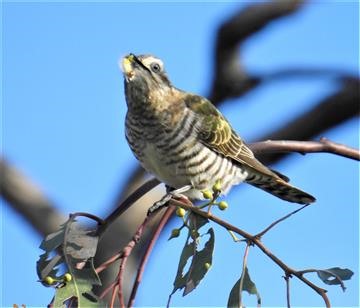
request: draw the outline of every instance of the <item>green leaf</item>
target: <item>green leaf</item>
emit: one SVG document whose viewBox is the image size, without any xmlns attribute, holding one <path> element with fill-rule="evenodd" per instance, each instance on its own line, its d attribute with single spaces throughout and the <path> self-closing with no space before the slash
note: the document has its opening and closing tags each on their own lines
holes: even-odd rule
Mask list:
<svg viewBox="0 0 360 308">
<path fill-rule="evenodd" d="M 40 246 L 46 252 L 40 256 L 37 265 L 37 272 L 41 282 L 45 285 L 50 286 L 43 282 L 44 278 L 48 276 L 54 279 L 55 283 L 52 286 L 56 288 L 56 293 L 54 303 L 54 307 L 66 306 L 70 300 L 72 304 L 75 300 L 78 307 L 87 307 L 93 305 L 99 306 L 99 302 L 95 296 L 91 295 L 91 291 L 94 285 L 101 285 L 100 280 L 95 270 L 93 263 L 93 258 L 97 250 L 98 237 L 94 235 L 95 231 L 82 229 L 72 216 L 69 220 L 62 225 L 59 230 L 47 236 L 43 241 Z M 60 265 L 67 267 L 65 271 L 71 274 L 71 281 L 63 281 L 63 277 L 58 274 Z"/>
<path fill-rule="evenodd" d="M 201 238 L 198 230 L 209 221 L 193 213 L 189 223 L 188 236 L 184 247 L 181 254 L 176 277 L 173 283 L 174 287 L 169 297 L 169 301 L 170 303 L 171 296 L 178 290 L 184 289 L 183 297 L 186 295 L 196 288 L 196 287 L 204 277 L 211 266 L 214 247 L 215 237 L 214 232 L 212 228 L 209 229 L 206 234 L 209 234 L 209 238 L 205 244 L 203 249 L 199 251 L 198 248 Z M 184 269 L 189 260 L 191 260 L 190 266 L 187 272 L 184 274 Z"/>
<path fill-rule="evenodd" d="M 83 279 L 77 279 L 71 281 L 67 283 L 62 287 L 56 289 L 56 293 L 53 305 L 53 307 L 66 307 L 66 302 L 71 299 L 77 299 L 77 307 L 99 307 L 99 302 L 97 298 L 91 294 L 92 285 L 87 280 Z"/>
<path fill-rule="evenodd" d="M 209 267 L 205 264 L 212 265 L 212 258 L 214 247 L 215 237 L 214 232 L 212 228 L 210 228 L 207 233 L 211 236 L 201 251 L 196 251 L 192 259 L 192 262 L 189 270 L 186 276 L 186 282 L 184 291 L 183 296 L 188 294 L 195 289 L 200 282 L 208 271 Z"/>
<path fill-rule="evenodd" d="M 192 230 L 197 230 L 197 231 L 202 227 L 209 222 L 209 220 L 200 215 L 194 213 L 190 213 L 192 214 L 189 214 L 189 228 Z"/>
<path fill-rule="evenodd" d="M 322 270 L 316 270 L 318 276 L 325 284 L 332 285 L 340 285 L 344 292 L 346 288 L 343 282 L 343 280 L 347 280 L 351 279 L 351 278 L 354 273 L 349 269 L 342 269 L 338 267 L 333 267 L 335 268 L 331 268 Z"/>
<path fill-rule="evenodd" d="M 63 256 L 58 254 L 60 247 L 63 243 L 65 234 L 66 226 L 69 221 L 61 225 L 59 230 L 46 236 L 39 247 L 46 252 L 40 256 L 37 262 L 37 273 L 41 282 L 46 276 L 56 277 L 58 270 L 58 265 L 64 262 Z"/>
<path fill-rule="evenodd" d="M 193 256 L 196 249 L 195 245 L 195 241 L 190 242 L 192 243 L 186 243 L 182 251 L 178 267 L 177 274 L 176 276 L 173 284 L 174 286 L 173 290 L 171 294 L 173 294 L 179 289 L 181 289 L 185 287 L 186 283 L 187 274 L 183 275 L 183 272 L 189 258 Z"/>
<path fill-rule="evenodd" d="M 238 281 L 236 282 L 231 291 L 229 295 L 229 297 L 227 305 L 228 308 L 240 307 L 244 307 L 242 301 L 242 293 L 243 291 L 247 291 L 250 295 L 256 295 L 257 299 L 257 305 L 260 306 L 261 304 L 261 299 L 260 295 L 257 290 L 256 286 L 251 279 L 247 267 L 245 267 L 245 269 Z"/>
</svg>

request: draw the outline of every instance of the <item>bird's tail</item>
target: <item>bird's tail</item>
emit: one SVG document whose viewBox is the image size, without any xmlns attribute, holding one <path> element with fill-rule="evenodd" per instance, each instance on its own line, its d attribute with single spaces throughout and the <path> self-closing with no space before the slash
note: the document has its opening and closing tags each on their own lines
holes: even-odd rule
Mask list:
<svg viewBox="0 0 360 308">
<path fill-rule="evenodd" d="M 315 202 L 317 200 L 313 196 L 293 186 L 288 183 L 283 179 L 277 176 L 275 177 L 264 175 L 260 177 L 254 177 L 254 179 L 247 179 L 246 182 L 267 192 L 277 197 L 287 201 L 302 204 L 307 204 Z"/>
</svg>

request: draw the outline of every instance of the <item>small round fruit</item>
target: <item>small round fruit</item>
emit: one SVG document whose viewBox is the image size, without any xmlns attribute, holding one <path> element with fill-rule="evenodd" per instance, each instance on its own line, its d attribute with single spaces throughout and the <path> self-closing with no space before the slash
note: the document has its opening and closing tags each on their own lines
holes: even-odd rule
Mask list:
<svg viewBox="0 0 360 308">
<path fill-rule="evenodd" d="M 225 201 L 221 201 L 218 206 L 221 211 L 222 209 L 222 211 L 227 209 L 228 207 L 228 203 Z"/>
<path fill-rule="evenodd" d="M 46 276 L 43 280 L 43 282 L 47 284 L 47 285 L 51 285 L 54 284 L 55 280 L 51 277 L 50 276 Z"/>
<path fill-rule="evenodd" d="M 176 215 L 180 217 L 184 217 L 186 213 L 186 210 L 180 207 L 178 207 L 176 211 Z"/>
<path fill-rule="evenodd" d="M 204 198 L 207 199 L 212 199 L 213 197 L 213 193 L 211 192 L 212 191 L 206 190 L 202 192 Z"/>
<path fill-rule="evenodd" d="M 171 238 L 174 238 L 179 236 L 180 234 L 180 230 L 176 228 L 172 230 L 171 234 Z"/>
<path fill-rule="evenodd" d="M 69 273 L 67 273 L 63 276 L 63 280 L 66 282 L 70 282 L 72 279 L 72 275 Z"/>
<path fill-rule="evenodd" d="M 211 265 L 210 263 L 206 262 L 204 265 L 205 269 L 208 270 L 210 269 Z"/>
<path fill-rule="evenodd" d="M 197 239 L 200 235 L 198 231 L 194 229 L 191 231 L 191 236 L 193 239 Z"/>
<path fill-rule="evenodd" d="M 220 181 L 216 181 L 212 188 L 214 192 L 220 192 L 221 190 L 221 183 Z"/>
</svg>

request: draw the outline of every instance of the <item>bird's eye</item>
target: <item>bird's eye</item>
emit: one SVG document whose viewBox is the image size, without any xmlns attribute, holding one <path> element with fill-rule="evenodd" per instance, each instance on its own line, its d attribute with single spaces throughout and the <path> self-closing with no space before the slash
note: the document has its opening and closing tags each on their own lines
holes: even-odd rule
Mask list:
<svg viewBox="0 0 360 308">
<path fill-rule="evenodd" d="M 157 73 L 161 71 L 161 68 L 159 64 L 155 62 L 150 65 L 151 69 L 154 73 Z"/>
</svg>

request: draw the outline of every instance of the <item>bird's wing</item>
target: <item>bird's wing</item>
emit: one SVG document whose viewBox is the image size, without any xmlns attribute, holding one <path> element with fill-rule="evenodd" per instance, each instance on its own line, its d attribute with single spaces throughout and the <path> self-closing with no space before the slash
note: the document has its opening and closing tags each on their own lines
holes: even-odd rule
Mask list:
<svg viewBox="0 0 360 308">
<path fill-rule="evenodd" d="M 252 152 L 238 135 L 232 128 L 230 124 L 215 106 L 210 101 L 203 97 L 197 95 L 187 94 L 184 99 L 186 105 L 191 111 L 195 113 L 199 121 L 196 127 L 198 136 L 203 144 L 215 151 L 227 157 L 229 157 L 239 163 L 247 166 L 263 174 L 278 178 L 280 177 L 256 159 Z"/>
</svg>

